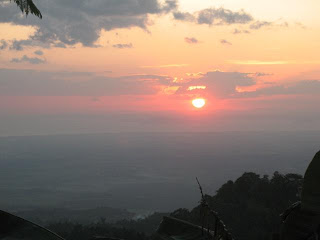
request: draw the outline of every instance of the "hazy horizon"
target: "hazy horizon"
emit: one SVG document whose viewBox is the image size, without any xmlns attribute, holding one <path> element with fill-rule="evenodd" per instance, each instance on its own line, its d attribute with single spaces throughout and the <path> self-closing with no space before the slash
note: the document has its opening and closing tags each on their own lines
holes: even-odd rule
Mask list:
<svg viewBox="0 0 320 240">
<path fill-rule="evenodd" d="M 0 148 L 1 156 L 0 169 L 1 173 L 0 190 L 4 196 L 1 200 L 1 205 L 11 209 L 19 209 L 25 207 L 50 207 L 91 208 L 103 206 L 130 209 L 169 211 L 182 207 L 193 208 L 199 199 L 199 193 L 195 178 L 199 178 L 208 194 L 213 194 L 225 181 L 239 177 L 245 172 L 251 171 L 261 174 L 272 175 L 274 171 L 303 174 L 314 154 L 320 147 L 320 134 L 315 132 L 221 132 L 219 133 L 117 133 L 38 136 L 24 136 L 0 137 Z"/>
</svg>

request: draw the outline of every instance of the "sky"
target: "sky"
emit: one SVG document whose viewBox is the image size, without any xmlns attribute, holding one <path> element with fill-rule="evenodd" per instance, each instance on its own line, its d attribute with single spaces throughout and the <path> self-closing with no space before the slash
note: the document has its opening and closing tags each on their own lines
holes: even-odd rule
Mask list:
<svg viewBox="0 0 320 240">
<path fill-rule="evenodd" d="M 320 16 L 318 12 L 320 5 L 319 0 L 267 0 L 119 0 L 40 0 L 34 1 L 43 14 L 43 20 L 31 15 L 24 16 L 13 2 L 0 0 L 0 136 L 72 133 L 140 131 L 163 132 L 182 131 L 186 132 L 209 131 L 282 131 L 320 130 L 320 110 L 318 106 L 320 101 Z M 198 110 L 191 104 L 194 98 L 206 99 L 206 105 Z"/>
</svg>

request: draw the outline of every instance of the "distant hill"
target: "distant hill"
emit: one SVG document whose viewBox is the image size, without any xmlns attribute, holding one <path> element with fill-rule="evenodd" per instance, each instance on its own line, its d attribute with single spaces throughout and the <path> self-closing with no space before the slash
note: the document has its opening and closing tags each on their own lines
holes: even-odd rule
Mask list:
<svg viewBox="0 0 320 240">
<path fill-rule="evenodd" d="M 21 211 L 15 212 L 15 214 L 26 219 L 41 225 L 47 225 L 53 222 L 62 222 L 66 221 L 70 222 L 74 222 L 82 224 L 86 224 L 98 222 L 102 220 L 102 219 L 107 222 L 110 223 L 126 219 L 132 219 L 135 215 L 135 214 L 126 210 L 106 207 L 101 207 L 99 208 L 89 209 L 77 210 L 58 208 L 43 208 Z"/>
</svg>

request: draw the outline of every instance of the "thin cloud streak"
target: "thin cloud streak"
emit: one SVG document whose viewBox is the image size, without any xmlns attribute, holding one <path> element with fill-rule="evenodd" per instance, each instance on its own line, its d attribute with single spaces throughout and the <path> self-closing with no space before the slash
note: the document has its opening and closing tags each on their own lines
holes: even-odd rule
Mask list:
<svg viewBox="0 0 320 240">
<path fill-rule="evenodd" d="M 11 62 L 14 63 L 19 63 L 26 62 L 32 64 L 41 64 L 46 63 L 46 60 L 36 57 L 29 57 L 26 55 L 22 56 L 24 57 L 19 58 L 15 58 L 11 59 Z"/>
<path fill-rule="evenodd" d="M 124 49 L 133 48 L 133 44 L 131 43 L 127 43 L 129 44 L 117 44 L 111 45 L 114 47 L 112 48 Z"/>
<path fill-rule="evenodd" d="M 185 42 L 189 44 L 195 44 L 199 43 L 198 39 L 197 39 L 193 37 L 185 37 Z"/>
<path fill-rule="evenodd" d="M 232 45 L 232 43 L 225 39 L 221 39 L 220 42 L 221 44 L 226 45 Z"/>
<path fill-rule="evenodd" d="M 252 60 L 231 60 L 230 63 L 240 65 L 279 65 L 290 64 L 293 62 L 287 61 L 268 61 Z"/>
<path fill-rule="evenodd" d="M 162 65 L 148 66 L 142 66 L 139 68 L 170 68 L 181 67 L 185 67 L 190 65 L 188 64 L 170 64 L 166 65 Z"/>
</svg>

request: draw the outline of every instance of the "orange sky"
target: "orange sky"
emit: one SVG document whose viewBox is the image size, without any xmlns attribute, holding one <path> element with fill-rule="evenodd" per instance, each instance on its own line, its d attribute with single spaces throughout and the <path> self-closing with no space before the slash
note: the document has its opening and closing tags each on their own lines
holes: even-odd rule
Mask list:
<svg viewBox="0 0 320 240">
<path fill-rule="evenodd" d="M 0 19 L 0 93 L 0 109 L 7 117 L 28 114 L 55 114 L 74 113 L 87 115 L 130 112 L 138 114 L 160 113 L 168 117 L 172 113 L 184 116 L 217 114 L 238 113 L 242 116 L 247 112 L 258 111 L 253 129 L 259 129 L 259 118 L 278 116 L 288 110 L 288 118 L 306 116 L 314 117 L 315 101 L 319 101 L 320 80 L 319 59 L 320 40 L 319 1 L 314 0 L 298 1 L 253 1 L 245 0 L 216 1 L 206 0 L 196 3 L 192 0 L 181 0 L 176 2 L 177 6 L 166 10 L 167 1 L 162 0 L 157 6 L 159 13 L 155 14 L 147 8 L 146 13 L 127 16 L 127 10 L 122 11 L 120 7 L 115 8 L 116 13 L 104 13 L 109 25 L 93 26 L 100 18 L 87 24 L 78 26 L 63 15 L 59 17 L 45 1 L 39 4 L 44 16 L 42 20 L 30 15 L 24 22 L 18 16 L 19 10 L 8 5 L 0 6 L 2 12 L 9 7 L 16 16 Z M 191 104 L 191 100 L 197 97 L 205 98 L 207 103 L 200 113 Z M 42 41 L 35 38 L 39 32 L 43 38 L 45 30 L 56 36 Z M 72 13 L 88 14 L 89 8 L 71 9 Z M 205 86 L 206 89 L 187 90 L 191 86 Z M 190 18 L 182 19 L 176 17 L 179 12 Z M 144 18 L 143 27 L 135 22 Z M 85 30 L 98 36 L 83 35 Z M 23 45 L 18 50 L 15 41 Z M 91 14 L 86 17 L 93 19 L 97 16 Z M 270 125 L 270 129 L 277 125 L 276 121 Z M 217 17 L 218 10 L 223 17 Z M 292 109 L 292 104 L 298 107 Z M 114 129 L 120 128 L 115 124 Z"/>
</svg>

